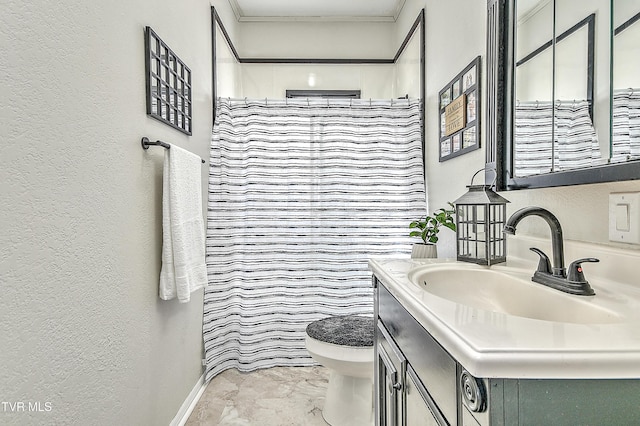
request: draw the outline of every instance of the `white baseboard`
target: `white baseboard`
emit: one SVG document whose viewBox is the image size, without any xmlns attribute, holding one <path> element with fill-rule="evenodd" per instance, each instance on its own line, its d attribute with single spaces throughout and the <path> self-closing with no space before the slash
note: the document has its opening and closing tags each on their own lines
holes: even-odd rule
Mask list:
<svg viewBox="0 0 640 426">
<path fill-rule="evenodd" d="M 170 426 L 184 426 L 190 415 L 195 407 L 206 387 L 205 380 L 205 372 L 196 383 L 190 393 L 185 400 L 173 420 L 171 421 Z"/>
</svg>

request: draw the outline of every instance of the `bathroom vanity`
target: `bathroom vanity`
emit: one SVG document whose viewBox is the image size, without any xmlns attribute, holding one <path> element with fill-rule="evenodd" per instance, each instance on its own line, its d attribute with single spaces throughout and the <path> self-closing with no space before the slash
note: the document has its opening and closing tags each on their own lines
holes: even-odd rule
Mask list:
<svg viewBox="0 0 640 426">
<path fill-rule="evenodd" d="M 593 280 L 596 296 L 587 297 L 563 294 L 530 281 L 530 264 L 523 265 L 515 261 L 502 266 L 489 268 L 447 260 L 427 259 L 381 259 L 369 261 L 375 292 L 376 327 L 375 355 L 376 425 L 578 425 L 623 425 L 640 424 L 640 333 L 635 330 L 639 319 L 633 307 L 640 298 L 638 288 L 611 283 L 612 289 L 604 287 L 599 279 Z M 513 292 L 503 285 L 515 288 Z"/>
</svg>

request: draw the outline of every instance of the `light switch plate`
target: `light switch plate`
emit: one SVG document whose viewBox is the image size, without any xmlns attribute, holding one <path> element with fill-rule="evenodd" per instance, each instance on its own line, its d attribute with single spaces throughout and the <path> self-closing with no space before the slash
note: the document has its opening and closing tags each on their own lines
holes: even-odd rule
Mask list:
<svg viewBox="0 0 640 426">
<path fill-rule="evenodd" d="M 609 240 L 614 241 L 632 244 L 640 244 L 640 192 L 635 192 L 631 193 L 613 193 L 609 194 Z"/>
</svg>

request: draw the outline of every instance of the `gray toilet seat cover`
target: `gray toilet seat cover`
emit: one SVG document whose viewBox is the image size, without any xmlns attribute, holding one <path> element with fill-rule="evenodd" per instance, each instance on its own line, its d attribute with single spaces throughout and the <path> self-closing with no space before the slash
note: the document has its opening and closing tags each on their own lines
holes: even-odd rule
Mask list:
<svg viewBox="0 0 640 426">
<path fill-rule="evenodd" d="M 337 316 L 322 319 L 311 323 L 306 327 L 306 332 L 310 337 L 323 342 L 339 345 L 346 346 L 362 347 L 373 346 L 374 330 L 374 321 L 373 317 L 353 315 Z"/>
</svg>

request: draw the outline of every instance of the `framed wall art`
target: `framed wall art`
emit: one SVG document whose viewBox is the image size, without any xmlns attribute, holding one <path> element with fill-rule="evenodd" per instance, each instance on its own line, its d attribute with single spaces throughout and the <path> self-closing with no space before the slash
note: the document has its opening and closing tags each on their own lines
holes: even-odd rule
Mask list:
<svg viewBox="0 0 640 426">
<path fill-rule="evenodd" d="M 145 29 L 145 43 L 146 93 L 146 109 L 148 115 L 188 135 L 192 135 L 192 92 L 191 71 L 148 25 Z"/>
<path fill-rule="evenodd" d="M 442 162 L 480 148 L 481 86 L 480 88 L 481 58 L 479 55 L 439 92 L 439 113 L 440 117 L 439 136 L 439 161 Z"/>
</svg>

